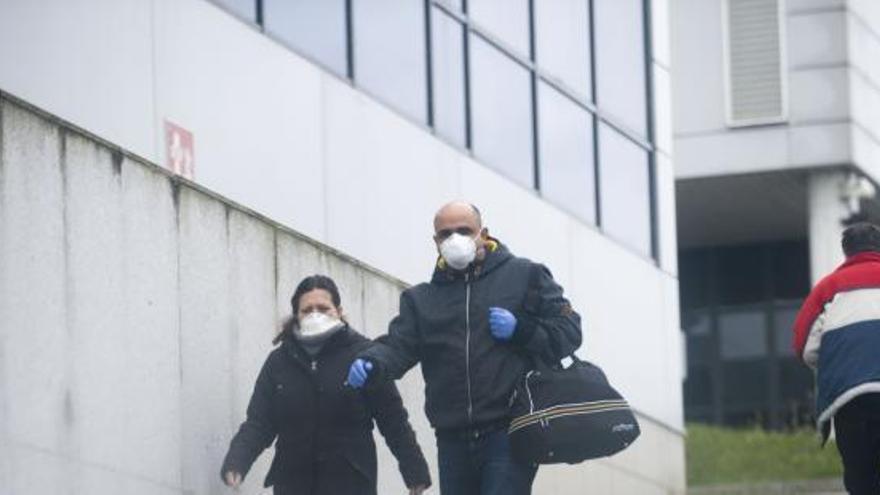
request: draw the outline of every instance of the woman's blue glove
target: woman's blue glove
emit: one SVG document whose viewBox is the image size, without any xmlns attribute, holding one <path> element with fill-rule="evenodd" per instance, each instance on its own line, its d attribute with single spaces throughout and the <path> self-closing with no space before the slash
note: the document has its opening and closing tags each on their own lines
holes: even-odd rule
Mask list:
<svg viewBox="0 0 880 495">
<path fill-rule="evenodd" d="M 491 333 L 495 339 L 502 341 L 509 341 L 512 337 L 516 329 L 517 319 L 511 312 L 506 309 L 498 307 L 489 307 L 489 324 Z"/>
<path fill-rule="evenodd" d="M 346 383 L 349 386 L 356 389 L 363 387 L 367 380 L 370 371 L 373 367 L 372 363 L 361 358 L 358 358 L 351 364 Z"/>
</svg>

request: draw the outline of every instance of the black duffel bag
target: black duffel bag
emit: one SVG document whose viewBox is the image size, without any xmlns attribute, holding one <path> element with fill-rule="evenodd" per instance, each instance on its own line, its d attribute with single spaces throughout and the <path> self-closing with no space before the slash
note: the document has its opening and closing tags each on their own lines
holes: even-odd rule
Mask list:
<svg viewBox="0 0 880 495">
<path fill-rule="evenodd" d="M 612 455 L 628 447 L 640 434 L 639 424 L 628 404 L 615 389 L 611 387 L 601 369 L 572 355 L 573 362 L 569 367 L 539 365 L 524 376 L 517 388 L 512 404 L 512 420 L 508 431 L 513 455 L 520 461 L 531 464 L 578 463 L 583 461 Z"/>
</svg>

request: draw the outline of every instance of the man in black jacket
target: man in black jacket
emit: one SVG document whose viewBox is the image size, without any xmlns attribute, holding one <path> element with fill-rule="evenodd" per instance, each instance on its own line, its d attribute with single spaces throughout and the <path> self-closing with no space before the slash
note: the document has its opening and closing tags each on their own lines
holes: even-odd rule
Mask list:
<svg viewBox="0 0 880 495">
<path fill-rule="evenodd" d="M 529 495 L 537 466 L 522 465 L 511 458 L 506 429 L 509 422 L 509 409 L 515 386 L 535 359 L 555 362 L 575 351 L 581 344 L 580 319 L 547 269 L 541 265 L 515 256 L 483 227 L 479 209 L 467 203 L 453 202 L 440 209 L 434 219 L 435 241 L 440 255 L 431 281 L 407 289 L 401 296 L 399 314 L 390 324 L 388 334 L 381 337 L 351 365 L 347 382 L 353 387 L 370 386 L 392 379 L 398 379 L 417 363 L 421 363 L 426 389 L 426 414 L 436 432 L 438 446 L 440 487 L 442 495 Z"/>
</svg>

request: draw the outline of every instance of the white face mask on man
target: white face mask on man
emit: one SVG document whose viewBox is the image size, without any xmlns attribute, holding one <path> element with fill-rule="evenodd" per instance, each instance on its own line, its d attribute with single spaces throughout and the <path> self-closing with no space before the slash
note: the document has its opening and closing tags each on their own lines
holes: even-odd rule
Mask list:
<svg viewBox="0 0 880 495">
<path fill-rule="evenodd" d="M 300 319 L 297 332 L 300 337 L 306 339 L 316 339 L 333 332 L 337 330 L 343 326 L 343 322 L 339 319 L 317 311 L 313 311 Z"/>
<path fill-rule="evenodd" d="M 440 244 L 440 254 L 449 266 L 457 270 L 462 270 L 468 266 L 475 258 L 476 254 L 476 244 L 474 238 L 457 233 L 453 233 Z"/>
</svg>

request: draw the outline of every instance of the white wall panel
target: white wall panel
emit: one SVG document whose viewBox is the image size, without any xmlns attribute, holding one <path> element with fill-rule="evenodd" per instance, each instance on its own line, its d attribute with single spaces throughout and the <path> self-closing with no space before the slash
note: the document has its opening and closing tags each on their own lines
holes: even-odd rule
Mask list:
<svg viewBox="0 0 880 495">
<path fill-rule="evenodd" d="M 40 0 L 28 1 L 0 1 L 0 89 L 12 93 L 144 157 L 155 160 L 159 157 L 153 123 L 154 115 L 151 14 L 152 1 L 132 0 L 72 0 L 68 1 Z"/>
<path fill-rule="evenodd" d="M 324 233 L 321 116 L 321 72 L 298 56 L 203 0 L 155 0 L 156 83 L 157 105 L 155 126 L 160 136 L 166 119 L 194 133 L 195 179 L 211 189 L 310 236 L 322 238 Z M 160 162 L 166 160 L 163 141 Z"/>
</svg>

